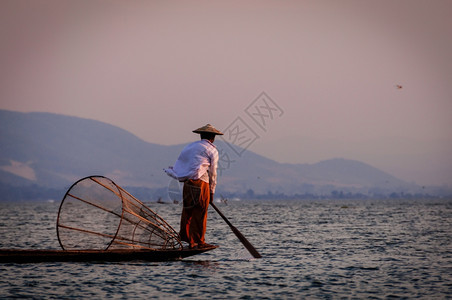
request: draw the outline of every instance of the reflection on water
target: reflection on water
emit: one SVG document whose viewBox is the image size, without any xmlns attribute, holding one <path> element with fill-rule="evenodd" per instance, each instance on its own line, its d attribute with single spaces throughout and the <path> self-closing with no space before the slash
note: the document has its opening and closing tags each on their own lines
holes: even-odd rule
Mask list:
<svg viewBox="0 0 452 300">
<path fill-rule="evenodd" d="M 140 298 L 215 298 L 219 299 L 256 298 L 373 298 L 377 299 L 396 298 L 451 298 L 452 292 L 452 200 L 400 201 L 294 201 L 232 202 L 219 208 L 256 248 L 263 255 L 263 259 L 253 259 L 224 222 L 213 210 L 209 211 L 208 227 L 206 235 L 207 242 L 220 245 L 218 249 L 180 261 L 155 263 L 141 262 L 113 263 L 70 263 L 8 264 L 0 265 L 0 295 L 7 298 L 18 297 L 49 297 Z M 58 203 L 36 203 L 18 206 L 0 203 L 0 242 L 2 248 L 26 248 L 59 249 L 55 228 Z M 181 209 L 179 205 L 156 205 L 152 207 L 174 227 L 178 228 Z"/>
</svg>

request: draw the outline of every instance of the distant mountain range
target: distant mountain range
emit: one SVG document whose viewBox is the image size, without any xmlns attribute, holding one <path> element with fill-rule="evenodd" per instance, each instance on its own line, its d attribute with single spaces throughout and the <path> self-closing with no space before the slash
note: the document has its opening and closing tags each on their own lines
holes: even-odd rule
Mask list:
<svg viewBox="0 0 452 300">
<path fill-rule="evenodd" d="M 171 184 L 171 180 L 161 169 L 173 164 L 184 144 L 167 146 L 145 142 L 129 132 L 114 126 L 93 120 L 48 113 L 24 113 L 0 110 L 0 184 L 3 190 L 26 188 L 65 190 L 78 179 L 90 175 L 105 175 L 123 187 L 140 188 L 163 191 Z M 382 194 L 409 192 L 414 192 L 421 187 L 406 182 L 362 162 L 337 158 L 313 164 L 285 164 L 274 161 L 246 150 L 240 158 L 223 163 L 220 171 L 218 193 L 254 196 L 263 194 L 290 195 L 343 193 Z M 219 138 L 215 143 L 222 154 L 230 147 Z"/>
</svg>

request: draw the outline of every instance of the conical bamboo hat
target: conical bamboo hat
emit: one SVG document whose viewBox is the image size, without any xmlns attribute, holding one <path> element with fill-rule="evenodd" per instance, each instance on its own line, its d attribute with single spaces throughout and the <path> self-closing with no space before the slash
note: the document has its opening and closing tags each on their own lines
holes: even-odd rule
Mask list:
<svg viewBox="0 0 452 300">
<path fill-rule="evenodd" d="M 192 131 L 195 133 L 199 133 L 197 134 L 204 133 L 213 133 L 217 135 L 223 135 L 223 133 L 218 130 L 211 125 L 212 124 L 208 124 L 195 130 Z"/>
</svg>

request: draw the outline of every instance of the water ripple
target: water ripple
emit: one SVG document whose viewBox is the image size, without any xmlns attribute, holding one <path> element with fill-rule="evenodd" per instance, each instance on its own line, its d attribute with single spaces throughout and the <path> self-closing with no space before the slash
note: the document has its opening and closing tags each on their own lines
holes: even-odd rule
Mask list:
<svg viewBox="0 0 452 300">
<path fill-rule="evenodd" d="M 64 299 L 80 298 L 145 299 L 189 298 L 196 299 L 295 299 L 306 298 L 339 299 L 373 299 L 452 298 L 452 200 L 394 201 L 283 201 L 235 202 L 219 208 L 264 256 L 255 260 L 241 244 L 223 221 L 213 210 L 209 212 L 207 241 L 221 245 L 217 250 L 180 261 L 155 263 L 147 262 L 107 263 L 66 263 L 0 264 L 0 298 Z M 24 206 L 0 203 L 0 242 L 2 248 L 59 249 L 55 227 L 58 203 L 31 203 Z M 159 205 L 152 207 L 177 229 L 180 216 L 180 205 Z"/>
</svg>

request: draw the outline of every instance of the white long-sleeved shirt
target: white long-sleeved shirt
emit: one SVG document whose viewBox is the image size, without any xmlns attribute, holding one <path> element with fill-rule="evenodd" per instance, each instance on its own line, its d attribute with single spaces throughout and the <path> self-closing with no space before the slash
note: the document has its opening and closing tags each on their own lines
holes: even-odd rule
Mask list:
<svg viewBox="0 0 452 300">
<path fill-rule="evenodd" d="M 214 194 L 217 182 L 217 169 L 219 157 L 218 151 L 213 143 L 205 139 L 191 143 L 186 146 L 181 152 L 174 166 L 164 170 L 168 175 L 181 181 L 191 179 L 195 180 L 200 179 L 208 183 L 210 187 L 210 191 Z"/>
</svg>

